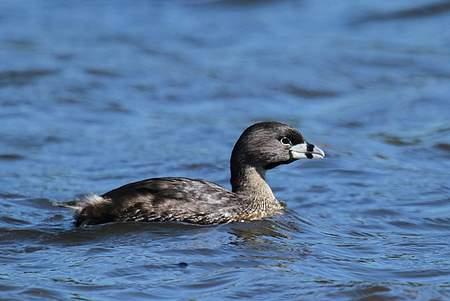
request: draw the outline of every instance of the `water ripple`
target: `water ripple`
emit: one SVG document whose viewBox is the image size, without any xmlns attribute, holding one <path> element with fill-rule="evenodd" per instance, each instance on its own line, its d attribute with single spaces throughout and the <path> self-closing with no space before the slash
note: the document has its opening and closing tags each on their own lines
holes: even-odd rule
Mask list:
<svg viewBox="0 0 450 301">
<path fill-rule="evenodd" d="M 255 300 L 449 300 L 450 217 L 449 154 L 450 147 L 448 31 L 449 1 L 415 1 L 362 3 L 311 1 L 194 0 L 190 1 L 142 1 L 126 6 L 117 1 L 91 1 L 82 5 L 73 1 L 0 1 L 0 299 L 109 300 L 245 299 Z M 275 193 L 288 207 L 283 214 L 261 221 L 203 227 L 194 225 L 117 223 L 75 229 L 72 210 L 59 205 L 89 192 L 102 192 L 131 181 L 158 176 L 186 176 L 209 179 L 229 188 L 229 154 L 240 132 L 252 122 L 264 119 L 285 121 L 301 129 L 306 139 L 324 148 L 327 160 L 298 162 L 269 171 L 266 176 Z"/>
<path fill-rule="evenodd" d="M 26 85 L 31 83 L 35 80 L 45 77 L 49 76 L 56 75 L 61 71 L 57 69 L 47 69 L 41 68 L 43 69 L 16 70 L 0 71 L 0 87 L 5 86 L 12 86 L 10 85 L 19 86 Z"/>
</svg>

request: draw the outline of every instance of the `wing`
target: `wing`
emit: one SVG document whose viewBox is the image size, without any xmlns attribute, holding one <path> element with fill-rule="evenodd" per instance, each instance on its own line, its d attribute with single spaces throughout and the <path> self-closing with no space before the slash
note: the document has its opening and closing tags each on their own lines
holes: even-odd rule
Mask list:
<svg viewBox="0 0 450 301">
<path fill-rule="evenodd" d="M 109 216 L 115 216 L 114 220 L 127 221 L 178 221 L 191 223 L 208 224 L 225 222 L 237 213 L 242 206 L 240 198 L 235 194 L 216 184 L 202 180 L 183 178 L 153 178 L 125 185 L 102 195 L 103 199 L 111 201 Z"/>
</svg>

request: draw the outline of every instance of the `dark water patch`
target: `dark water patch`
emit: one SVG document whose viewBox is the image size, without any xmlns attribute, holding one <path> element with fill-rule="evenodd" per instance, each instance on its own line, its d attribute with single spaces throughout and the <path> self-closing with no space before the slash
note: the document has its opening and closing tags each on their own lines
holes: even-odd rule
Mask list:
<svg viewBox="0 0 450 301">
<path fill-rule="evenodd" d="M 30 40 L 24 39 L 10 39 L 3 42 L 10 47 L 16 50 L 23 51 L 31 51 L 35 50 L 36 46 L 37 46 L 36 43 Z"/>
<path fill-rule="evenodd" d="M 115 268 L 105 274 L 115 278 L 120 278 L 124 276 L 129 276 L 145 274 L 150 273 L 157 271 L 171 271 L 175 272 L 178 271 L 182 271 L 188 268 L 189 264 L 185 262 L 180 262 L 176 263 L 172 263 L 152 264 L 145 264 L 140 266 L 134 265 L 129 266 L 125 268 Z"/>
<path fill-rule="evenodd" d="M 10 146 L 20 149 L 27 149 L 28 151 L 33 150 L 39 149 L 45 146 L 45 142 L 42 139 L 38 138 L 32 136 L 27 134 L 23 134 L 22 136 L 7 136 L 3 137 L 4 141 Z"/>
<path fill-rule="evenodd" d="M 117 78 L 121 76 L 118 72 L 110 69 L 100 68 L 86 68 L 85 70 L 86 74 L 88 74 L 96 77 L 105 78 Z"/>
<path fill-rule="evenodd" d="M 107 253 L 111 252 L 111 248 L 99 247 L 93 247 L 86 251 L 86 255 L 92 255 L 105 254 L 109 254 Z"/>
<path fill-rule="evenodd" d="M 412 138 L 402 137 L 391 134 L 384 133 L 374 135 L 375 139 L 376 138 L 382 139 L 383 142 L 390 145 L 399 146 L 412 146 L 420 144 L 422 140 L 418 138 Z"/>
<path fill-rule="evenodd" d="M 241 7 L 245 8 L 248 7 L 252 7 L 271 4 L 272 3 L 279 2 L 281 1 L 269 0 L 200 0 L 198 1 L 191 1 L 190 4 L 198 4 L 219 5 L 223 7 Z"/>
<path fill-rule="evenodd" d="M 144 300 L 142 301 L 149 300 L 161 300 L 165 299 L 163 295 L 162 297 L 161 294 L 154 294 L 143 292 L 132 291 L 128 291 L 125 289 L 115 294 L 114 293 L 114 298 L 116 298 L 120 300 Z"/>
<path fill-rule="evenodd" d="M 139 48 L 140 52 L 141 52 L 147 56 L 150 57 L 158 56 L 164 59 L 176 62 L 180 64 L 190 64 L 190 61 L 186 59 L 183 55 L 179 54 L 179 53 L 168 50 L 162 50 L 153 48 L 149 46 L 140 46 Z"/>
<path fill-rule="evenodd" d="M 364 211 L 364 213 L 370 216 L 381 217 L 387 217 L 398 216 L 399 214 L 399 212 L 390 209 L 380 208 L 376 208 L 372 209 L 369 209 Z"/>
<path fill-rule="evenodd" d="M 425 224 L 428 226 L 436 228 L 439 228 L 443 230 L 450 230 L 450 217 L 436 217 L 434 218 L 424 218 Z"/>
<path fill-rule="evenodd" d="M 365 126 L 365 123 L 360 121 L 345 121 L 338 124 L 341 127 L 349 128 L 354 129 L 361 128 Z"/>
<path fill-rule="evenodd" d="M 438 270 L 434 269 L 430 270 L 413 269 L 415 270 L 404 271 L 400 271 L 393 273 L 396 275 L 404 279 L 419 279 L 430 280 L 434 279 L 445 278 L 444 279 L 450 275 L 450 269 L 445 270 Z"/>
<path fill-rule="evenodd" d="M 80 280 L 69 277 L 55 277 L 50 279 L 55 283 L 63 286 L 63 289 L 79 291 L 80 292 L 88 292 L 92 293 L 93 291 L 98 292 L 113 291 L 116 287 L 112 285 L 107 285 L 97 284 L 90 280 L 85 280 L 91 278 L 91 275 L 86 275 L 84 280 Z"/>
<path fill-rule="evenodd" d="M 0 233 L 0 244 L 8 244 L 12 241 L 19 241 L 23 243 L 27 241 L 34 241 L 39 240 L 43 238 L 51 236 L 51 233 L 43 230 L 37 229 L 32 229 L 22 228 L 24 229 L 16 228 L 6 228 L 2 227 Z"/>
<path fill-rule="evenodd" d="M 72 105 L 79 104 L 83 103 L 83 100 L 80 98 L 69 96 L 60 96 L 62 97 L 57 97 L 56 100 L 58 103 L 66 105 Z"/>
<path fill-rule="evenodd" d="M 450 153 L 450 144 L 448 143 L 438 143 L 434 144 L 434 147 L 439 150 L 449 153 Z"/>
<path fill-rule="evenodd" d="M 121 101 L 109 101 L 106 106 L 102 109 L 102 111 L 114 113 L 131 113 L 130 109 L 128 109 L 126 105 Z"/>
<path fill-rule="evenodd" d="M 391 157 L 384 155 L 386 154 L 377 153 L 373 155 L 375 156 L 375 157 L 382 160 L 389 160 L 390 158 Z"/>
<path fill-rule="evenodd" d="M 369 66 L 372 68 L 379 68 L 394 69 L 398 70 L 398 68 L 413 68 L 417 64 L 412 58 L 406 57 L 392 57 L 385 56 L 377 58 L 353 57 L 344 58 L 353 64 L 358 64 L 364 66 Z"/>
<path fill-rule="evenodd" d="M 180 35 L 179 39 L 185 43 L 189 45 L 198 49 L 199 49 L 210 46 L 208 42 L 205 38 L 191 35 L 192 34 L 187 34 L 189 35 Z"/>
<path fill-rule="evenodd" d="M 0 283 L 0 292 L 3 292 L 14 291 L 22 289 L 22 287 L 20 286 L 11 285 L 3 284 Z M 2 281 L 1 278 L 0 281 Z"/>
<path fill-rule="evenodd" d="M 370 187 L 370 185 L 366 183 L 362 182 L 348 182 L 347 185 L 352 186 L 358 187 L 361 188 L 365 188 Z"/>
<path fill-rule="evenodd" d="M 434 130 L 435 133 L 445 133 L 450 132 L 450 127 L 444 126 L 440 126 L 442 127 L 438 127 L 435 129 Z"/>
<path fill-rule="evenodd" d="M 401 220 L 393 220 L 395 221 L 390 221 L 389 224 L 399 228 L 407 230 L 418 229 L 420 228 L 417 223 L 411 222 L 413 221 Z"/>
<path fill-rule="evenodd" d="M 133 85 L 133 88 L 137 90 L 137 91 L 144 92 L 155 92 L 157 90 L 156 86 L 155 86 L 152 84 L 142 83 L 137 84 Z"/>
<path fill-rule="evenodd" d="M 175 265 L 178 267 L 183 268 L 187 268 L 189 265 L 190 264 L 183 262 L 181 262 Z"/>
<path fill-rule="evenodd" d="M 18 199 L 25 198 L 25 196 L 21 194 L 17 193 L 9 192 L 0 192 L 0 199 Z"/>
<path fill-rule="evenodd" d="M 49 249 L 47 246 L 42 246 L 38 245 L 32 246 L 34 245 L 32 245 L 24 247 L 22 251 L 25 253 L 32 253 Z"/>
<path fill-rule="evenodd" d="M 34 300 L 34 299 L 49 300 L 60 300 L 64 299 L 64 294 L 47 289 L 40 288 L 36 287 L 31 287 L 33 288 L 28 288 L 19 293 L 21 294 L 20 295 L 27 299 Z"/>
<path fill-rule="evenodd" d="M 25 220 L 14 218 L 13 217 L 0 215 L 0 223 L 3 223 L 11 225 L 27 225 L 31 224 L 30 222 Z"/>
<path fill-rule="evenodd" d="M 98 181 L 109 180 L 122 180 L 129 179 L 129 175 L 122 174 L 116 174 L 106 173 L 108 174 L 103 174 L 88 176 L 87 179 L 94 182 Z"/>
<path fill-rule="evenodd" d="M 185 59 L 183 54 L 178 52 L 171 49 L 166 49 L 147 43 L 145 39 L 141 37 L 133 35 L 117 34 L 115 35 L 107 35 L 100 37 L 100 40 L 107 43 L 118 44 L 124 46 L 130 46 L 137 50 L 143 54 L 152 58 L 157 57 L 164 59 L 169 59 L 173 62 L 188 64 L 192 63 L 189 60 Z"/>
<path fill-rule="evenodd" d="M 348 232 L 348 235 L 352 236 L 356 238 L 363 238 L 361 239 L 374 238 L 378 236 L 372 233 L 362 231 L 358 230 L 352 230 Z"/>
<path fill-rule="evenodd" d="M 9 86 L 21 86 L 31 84 L 35 80 L 45 77 L 56 75 L 60 73 L 60 70 L 56 69 L 29 69 L 27 70 L 20 70 L 0 71 L 0 87 Z"/>
<path fill-rule="evenodd" d="M 335 295 L 330 295 L 336 298 L 337 297 L 344 297 L 352 299 L 350 300 L 367 301 L 382 301 L 380 300 L 387 301 L 401 300 L 404 299 L 397 296 L 392 296 L 391 288 L 385 285 L 381 284 L 373 284 L 375 285 L 367 284 L 360 284 L 358 285 L 352 285 L 352 288 L 345 288 L 339 293 Z"/>
<path fill-rule="evenodd" d="M 297 84 L 288 84 L 278 89 L 281 91 L 287 93 L 296 97 L 310 99 L 331 98 L 339 96 L 342 94 L 336 91 L 322 89 L 318 89 L 306 88 L 301 86 Z"/>
<path fill-rule="evenodd" d="M 86 243 L 98 241 L 107 241 L 113 239 L 122 239 L 126 237 L 139 237 L 144 234 L 151 236 L 154 239 L 162 239 L 166 237 L 173 237 L 185 235 L 193 235 L 200 232 L 207 231 L 209 227 L 175 223 L 120 223 L 111 223 L 107 224 L 88 226 L 77 228 L 73 225 L 69 230 L 53 233 L 55 234 L 44 242 L 51 244 L 76 245 L 82 243 Z"/>
<path fill-rule="evenodd" d="M 384 172 L 380 170 L 380 171 L 360 170 L 344 168 L 335 168 L 333 169 L 329 169 L 327 172 L 330 174 L 340 175 L 345 176 L 349 176 L 349 177 L 353 176 L 357 177 L 366 176 L 376 177 L 377 176 L 382 176 Z"/>
<path fill-rule="evenodd" d="M 76 55 L 73 53 L 57 53 L 53 56 L 58 60 L 64 62 L 68 62 L 73 60 L 74 59 Z"/>
<path fill-rule="evenodd" d="M 57 144 L 62 143 L 68 141 L 64 138 L 59 136 L 51 135 L 49 135 L 44 138 L 44 143 L 47 144 Z"/>
<path fill-rule="evenodd" d="M 189 244 L 188 244 L 184 247 L 182 247 L 174 248 L 168 251 L 166 250 L 157 251 L 156 253 L 164 254 L 168 254 L 177 256 L 181 256 L 181 258 L 185 258 L 197 254 L 201 256 L 210 257 L 217 256 L 221 254 L 225 256 L 226 252 L 222 250 L 218 250 L 217 248 L 213 247 L 196 247 Z M 187 257 L 182 257 L 185 256 Z"/>
<path fill-rule="evenodd" d="M 59 214 L 55 214 L 50 216 L 49 217 L 44 219 L 43 222 L 46 223 L 56 223 L 61 222 L 65 220 L 65 215 Z"/>
<path fill-rule="evenodd" d="M 184 170 L 182 169 L 189 170 L 207 170 L 222 171 L 223 169 L 215 164 L 210 163 L 206 162 L 198 162 L 200 163 L 195 163 L 181 164 L 179 167 L 179 169 Z"/>
<path fill-rule="evenodd" d="M 425 200 L 426 201 L 421 200 L 405 202 L 400 205 L 405 206 L 419 206 L 428 207 L 435 208 L 433 207 L 439 208 L 439 207 L 443 208 L 447 208 L 447 207 L 450 203 L 450 199 L 448 198 L 442 198 L 437 199 L 433 199 Z"/>
<path fill-rule="evenodd" d="M 360 25 L 373 22 L 396 21 L 416 19 L 420 18 L 431 17 L 450 13 L 450 1 L 439 1 L 437 2 L 429 3 L 425 4 L 415 7 L 411 7 L 395 11 L 387 12 L 374 12 L 370 13 L 365 16 L 354 19 L 351 23 L 353 25 Z"/>
<path fill-rule="evenodd" d="M 122 43 L 127 45 L 134 46 L 138 45 L 143 42 L 138 38 L 133 35 L 131 35 L 123 33 L 115 33 L 117 34 L 105 35 L 98 37 L 98 40 L 102 42 L 103 43 Z"/>
<path fill-rule="evenodd" d="M 328 187 L 323 185 L 312 185 L 306 190 L 307 192 L 316 193 L 327 193 L 331 191 L 332 190 Z M 355 186 L 360 186 L 359 184 Z"/>
<path fill-rule="evenodd" d="M 90 91 L 90 86 L 87 84 L 73 84 L 66 86 L 65 90 L 79 96 L 86 96 Z"/>
<path fill-rule="evenodd" d="M 92 100 L 91 92 L 92 93 L 99 90 L 100 90 L 105 87 L 106 83 L 102 80 L 98 79 L 94 79 L 90 80 L 86 80 L 85 82 L 81 83 L 68 83 L 65 89 L 65 91 L 70 93 L 71 95 L 68 96 L 75 98 L 79 98 L 83 103 L 88 104 L 90 104 L 85 101 L 88 100 Z M 92 107 L 96 107 L 93 104 Z"/>
<path fill-rule="evenodd" d="M 0 161 L 16 161 L 25 159 L 25 156 L 18 154 L 0 154 Z"/>
</svg>

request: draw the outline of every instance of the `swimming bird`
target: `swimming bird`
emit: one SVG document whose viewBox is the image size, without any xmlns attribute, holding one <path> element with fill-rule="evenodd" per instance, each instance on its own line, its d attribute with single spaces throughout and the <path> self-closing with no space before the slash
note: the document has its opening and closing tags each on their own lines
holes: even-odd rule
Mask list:
<svg viewBox="0 0 450 301">
<path fill-rule="evenodd" d="M 266 171 L 283 164 L 288 164 L 299 159 L 319 159 L 324 158 L 325 154 L 320 148 L 307 142 L 299 131 L 285 124 L 278 122 L 262 122 L 251 125 L 244 131 L 234 146 L 230 161 L 232 192 L 217 184 L 205 180 L 175 177 L 152 178 L 124 185 L 101 195 L 94 195 L 86 196 L 76 204 L 75 222 L 76 226 L 99 224 L 111 222 L 176 222 L 205 225 L 212 224 L 257 220 L 272 216 L 283 211 L 284 207 L 276 198 L 265 179 Z"/>
</svg>

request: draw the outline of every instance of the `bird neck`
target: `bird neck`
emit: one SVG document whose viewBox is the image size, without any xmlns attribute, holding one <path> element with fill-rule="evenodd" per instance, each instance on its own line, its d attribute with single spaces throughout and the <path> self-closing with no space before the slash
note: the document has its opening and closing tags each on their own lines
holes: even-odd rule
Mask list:
<svg viewBox="0 0 450 301">
<path fill-rule="evenodd" d="M 231 168 L 231 178 L 232 192 L 239 194 L 252 199 L 256 201 L 277 201 L 270 187 L 267 183 L 265 179 L 265 171 L 263 168 L 259 168 L 252 166 L 244 165 L 237 168 Z"/>
</svg>

